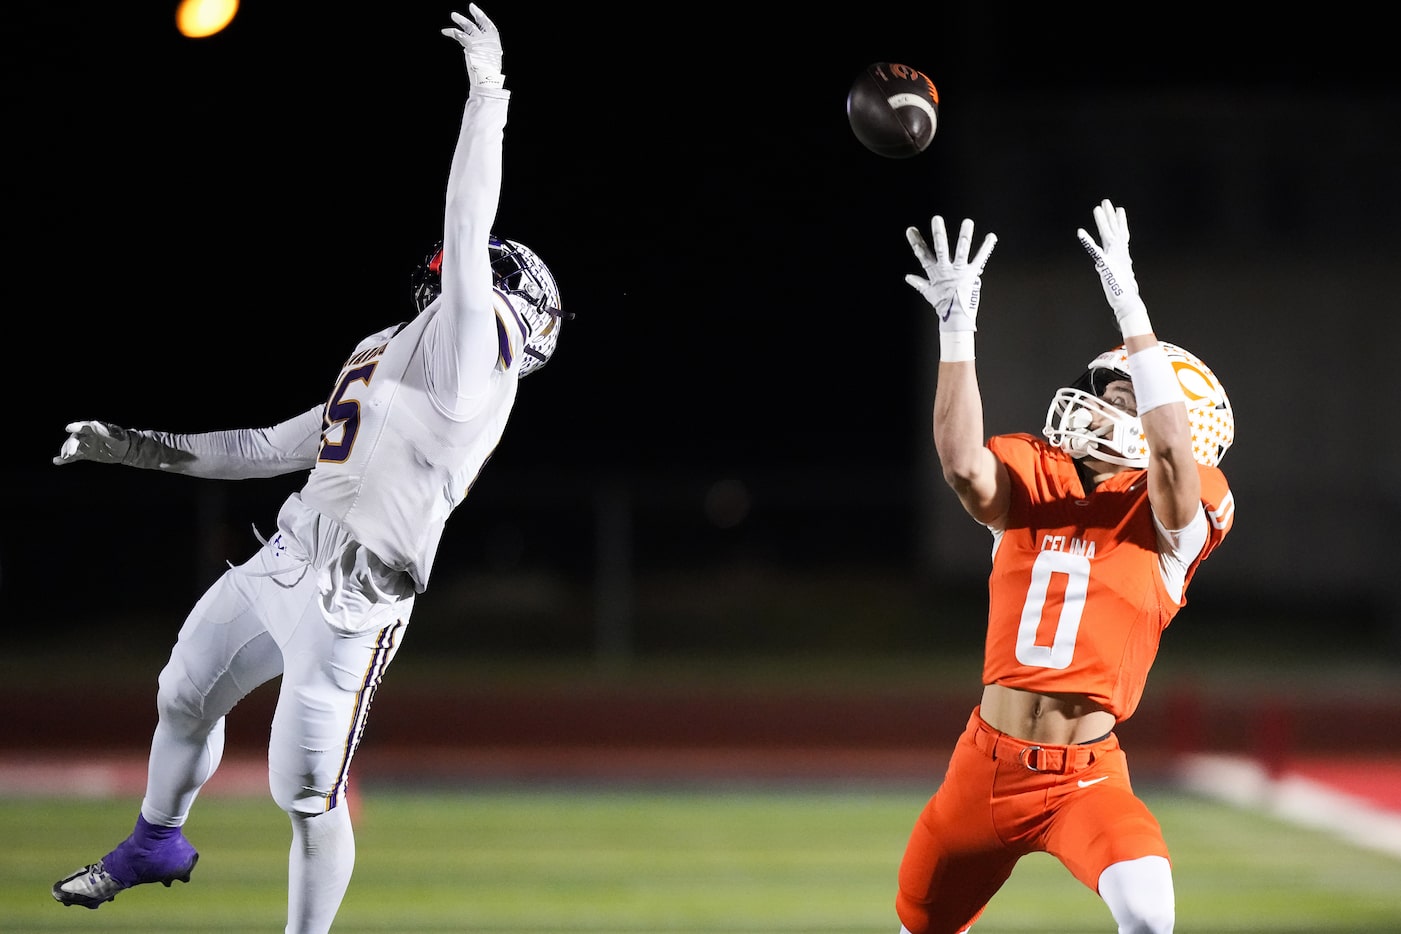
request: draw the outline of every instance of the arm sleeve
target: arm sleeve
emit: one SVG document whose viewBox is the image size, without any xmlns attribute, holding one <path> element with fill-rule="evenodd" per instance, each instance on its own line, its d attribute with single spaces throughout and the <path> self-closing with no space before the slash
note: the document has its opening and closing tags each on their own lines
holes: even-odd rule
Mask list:
<svg viewBox="0 0 1401 934">
<path fill-rule="evenodd" d="M 212 479 L 239 479 L 272 477 L 314 467 L 319 450 L 323 407 L 319 405 L 269 428 L 224 430 L 204 433 L 182 434 L 148 430 L 132 430 L 129 435 L 131 446 L 123 461 L 126 465 Z"/>
<path fill-rule="evenodd" d="M 1154 513 L 1152 517 L 1159 549 L 1159 568 L 1165 585 L 1176 602 L 1181 603 L 1189 569 L 1200 555 L 1208 539 L 1208 524 L 1205 509 L 1200 508 L 1186 527 L 1176 530 L 1168 530 Z"/>
<path fill-rule="evenodd" d="M 1186 527 L 1176 530 L 1167 529 L 1154 513 L 1153 520 L 1159 547 L 1159 563 L 1165 585 L 1180 604 L 1186 586 L 1200 564 L 1222 541 L 1232 526 L 1234 517 L 1234 497 L 1220 469 L 1197 465 L 1203 490 L 1201 507 Z"/>
<path fill-rule="evenodd" d="M 435 399 L 451 413 L 468 414 L 492 377 L 499 354 L 492 276 L 487 246 L 497 212 L 502 176 L 502 149 L 510 92 L 478 86 L 472 88 L 466 103 L 448 180 L 444 220 L 441 306 L 426 335 L 428 380 Z"/>
</svg>

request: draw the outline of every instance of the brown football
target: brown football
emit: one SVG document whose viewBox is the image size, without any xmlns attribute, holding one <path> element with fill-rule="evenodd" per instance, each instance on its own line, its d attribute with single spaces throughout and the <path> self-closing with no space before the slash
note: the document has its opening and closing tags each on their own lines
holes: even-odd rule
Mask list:
<svg viewBox="0 0 1401 934">
<path fill-rule="evenodd" d="M 847 98 L 847 116 L 855 136 L 869 150 L 887 158 L 903 159 L 918 155 L 930 145 L 937 130 L 939 95 L 934 83 L 923 72 L 904 64 L 879 62 L 870 65 L 855 79 Z"/>
</svg>

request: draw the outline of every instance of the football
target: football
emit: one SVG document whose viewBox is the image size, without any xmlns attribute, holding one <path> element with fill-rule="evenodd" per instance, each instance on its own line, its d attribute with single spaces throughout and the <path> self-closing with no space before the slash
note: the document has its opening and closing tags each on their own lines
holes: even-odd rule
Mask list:
<svg viewBox="0 0 1401 934">
<path fill-rule="evenodd" d="M 910 158 L 923 152 L 931 143 L 937 130 L 939 94 L 932 80 L 921 71 L 904 64 L 879 62 L 868 66 L 855 80 L 847 96 L 847 116 L 855 137 L 869 150 L 884 157 L 896 159 Z"/>
</svg>

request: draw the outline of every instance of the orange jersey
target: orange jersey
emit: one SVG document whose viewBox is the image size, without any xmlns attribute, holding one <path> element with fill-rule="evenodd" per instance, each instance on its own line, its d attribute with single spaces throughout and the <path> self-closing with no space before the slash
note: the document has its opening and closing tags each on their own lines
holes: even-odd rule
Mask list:
<svg viewBox="0 0 1401 934">
<path fill-rule="evenodd" d="M 1163 581 L 1147 486 L 1147 470 L 1129 470 L 1108 479 L 1086 497 L 1074 460 L 1066 453 L 1027 433 L 991 437 L 987 447 L 1005 464 L 1011 479 L 1011 498 L 1005 528 L 996 541 L 989 583 L 990 602 L 983 681 L 1035 692 L 1086 694 L 1122 722 L 1130 717 L 1138 705 L 1163 632 L 1185 601 L 1185 589 L 1203 560 L 1218 546 L 1231 526 L 1234 513 L 1232 495 L 1220 469 L 1198 465 L 1210 532 L 1202 552 L 1187 565 L 1181 601 L 1176 600 Z"/>
</svg>

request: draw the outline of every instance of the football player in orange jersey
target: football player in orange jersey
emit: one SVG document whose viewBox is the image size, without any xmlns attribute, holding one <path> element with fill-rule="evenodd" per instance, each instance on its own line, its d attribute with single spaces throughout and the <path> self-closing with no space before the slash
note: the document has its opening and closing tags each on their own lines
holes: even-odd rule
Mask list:
<svg viewBox="0 0 1401 934">
<path fill-rule="evenodd" d="M 1231 528 L 1234 501 L 1218 462 L 1235 437 L 1231 404 L 1214 374 L 1199 358 L 1156 337 L 1133 273 L 1126 213 L 1106 200 L 1092 210 L 1100 241 L 1079 228 L 1078 239 L 1093 260 L 1124 342 L 1095 358 L 1077 383 L 1055 393 L 1041 437 L 1018 433 L 985 439 L 981 399 L 974 364 L 974 337 L 982 273 L 997 240 L 989 233 L 972 259 L 973 222 L 965 219 L 951 255 L 943 217 L 932 218 L 933 250 L 915 227 L 906 236 L 925 274 L 906 276 L 940 318 L 940 355 L 932 432 L 944 477 L 972 518 L 989 529 L 993 542 L 982 693 L 953 752 L 945 777 L 914 824 L 900 868 L 896 904 L 902 934 L 953 934 L 969 930 L 1025 853 L 1049 852 L 1104 900 L 1121 934 L 1168 934 L 1174 928 L 1175 902 L 1169 854 L 1157 821 L 1133 791 L 1114 727 L 1134 714 L 1163 631 L 1183 604 L 1193 574 Z"/>
</svg>

